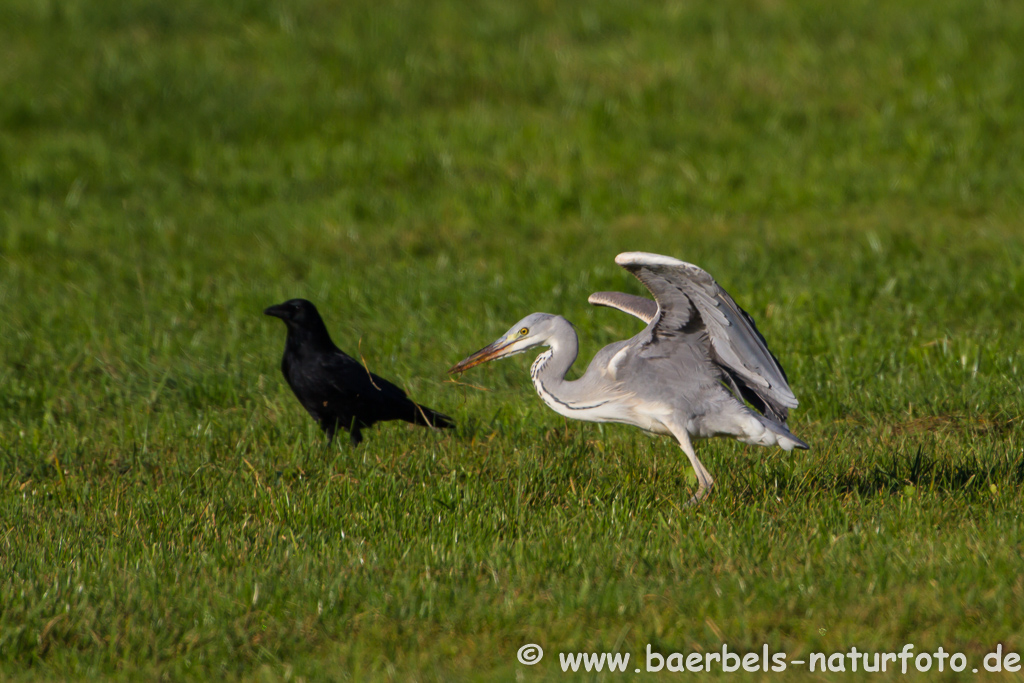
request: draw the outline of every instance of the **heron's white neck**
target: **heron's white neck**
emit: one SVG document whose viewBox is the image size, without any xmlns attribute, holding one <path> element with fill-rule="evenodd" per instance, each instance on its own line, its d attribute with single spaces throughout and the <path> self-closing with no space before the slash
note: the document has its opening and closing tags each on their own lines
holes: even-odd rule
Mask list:
<svg viewBox="0 0 1024 683">
<path fill-rule="evenodd" d="M 547 338 L 538 344 L 550 348 L 538 356 L 531 367 L 531 376 L 536 384 L 540 380 L 547 386 L 552 387 L 564 382 L 564 377 L 578 356 L 578 338 L 574 328 L 564 317 L 556 316 L 554 320 L 554 328 Z"/>
<path fill-rule="evenodd" d="M 564 377 L 578 356 L 578 338 L 572 325 L 565 318 L 557 317 L 554 330 L 542 344 L 551 347 L 538 356 L 531 367 L 531 377 L 538 393 L 547 405 L 560 414 L 578 419 L 592 419 L 579 413 L 593 409 L 594 398 L 578 385 L 578 381 L 567 381 Z"/>
</svg>

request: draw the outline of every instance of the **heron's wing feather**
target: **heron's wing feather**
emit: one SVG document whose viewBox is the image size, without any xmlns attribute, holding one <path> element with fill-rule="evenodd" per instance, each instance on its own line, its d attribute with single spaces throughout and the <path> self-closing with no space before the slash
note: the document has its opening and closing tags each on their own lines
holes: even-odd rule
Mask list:
<svg viewBox="0 0 1024 683">
<path fill-rule="evenodd" d="M 789 409 L 798 405 L 781 365 L 771 353 L 753 321 L 706 271 L 696 266 L 670 257 L 640 252 L 627 252 L 616 256 L 616 262 L 637 277 L 657 300 L 659 315 L 646 329 L 651 335 L 648 343 L 671 339 L 688 332 L 698 316 L 707 331 L 713 357 L 743 385 L 763 399 L 785 421 Z"/>
<path fill-rule="evenodd" d="M 603 291 L 593 293 L 588 297 L 588 302 L 594 305 L 614 308 L 634 316 L 648 324 L 656 317 L 658 311 L 658 303 L 648 298 L 620 292 L 609 292 Z"/>
</svg>

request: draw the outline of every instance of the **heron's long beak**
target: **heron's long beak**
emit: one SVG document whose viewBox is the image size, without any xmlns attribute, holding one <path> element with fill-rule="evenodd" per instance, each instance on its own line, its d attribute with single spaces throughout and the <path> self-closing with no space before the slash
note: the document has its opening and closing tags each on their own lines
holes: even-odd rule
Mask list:
<svg viewBox="0 0 1024 683">
<path fill-rule="evenodd" d="M 503 337 L 459 362 L 448 371 L 449 374 L 459 373 L 486 362 L 500 358 L 513 352 L 509 349 L 514 342 Z"/>
</svg>

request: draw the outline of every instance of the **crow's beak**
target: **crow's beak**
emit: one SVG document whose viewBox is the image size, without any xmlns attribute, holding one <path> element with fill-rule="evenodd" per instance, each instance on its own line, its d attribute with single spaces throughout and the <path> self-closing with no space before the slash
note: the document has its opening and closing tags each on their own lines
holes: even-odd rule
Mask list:
<svg viewBox="0 0 1024 683">
<path fill-rule="evenodd" d="M 270 316 L 277 317 L 282 319 L 286 319 L 286 311 L 283 305 L 276 305 L 267 308 L 264 310 L 264 314 Z"/>
<path fill-rule="evenodd" d="M 459 362 L 448 371 L 449 374 L 460 373 L 466 370 L 486 362 L 498 359 L 516 352 L 516 351 L 510 348 L 515 343 L 504 337 L 491 344 Z"/>
</svg>

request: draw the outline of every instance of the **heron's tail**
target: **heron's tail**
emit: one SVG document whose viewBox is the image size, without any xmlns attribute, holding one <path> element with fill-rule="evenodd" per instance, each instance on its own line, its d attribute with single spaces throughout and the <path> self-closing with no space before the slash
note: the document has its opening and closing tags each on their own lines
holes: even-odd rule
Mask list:
<svg viewBox="0 0 1024 683">
<path fill-rule="evenodd" d="M 780 447 L 787 451 L 795 449 L 807 450 L 811 447 L 807 443 L 790 433 L 786 435 L 780 435 L 777 440 Z"/>
<path fill-rule="evenodd" d="M 809 445 L 791 433 L 786 426 L 753 411 L 749 411 L 749 419 L 745 424 L 745 429 L 743 435 L 737 435 L 738 440 L 755 445 L 770 446 L 778 446 L 787 451 L 798 449 L 809 449 Z"/>
<path fill-rule="evenodd" d="M 768 419 L 763 419 L 762 422 L 774 438 L 774 444 L 777 445 L 787 452 L 795 448 L 805 450 L 810 448 L 808 444 L 791 433 L 787 427 L 776 423 Z"/>
<path fill-rule="evenodd" d="M 451 428 L 455 426 L 454 420 L 448 416 L 424 406 L 414 403 L 414 413 L 412 417 L 409 421 L 417 425 L 426 426 L 436 428 Z"/>
</svg>

